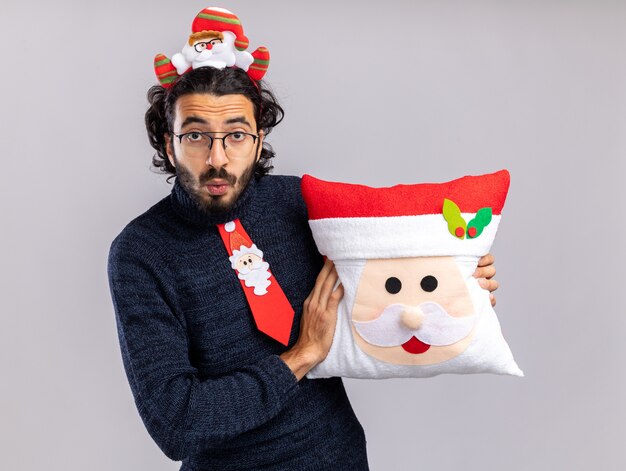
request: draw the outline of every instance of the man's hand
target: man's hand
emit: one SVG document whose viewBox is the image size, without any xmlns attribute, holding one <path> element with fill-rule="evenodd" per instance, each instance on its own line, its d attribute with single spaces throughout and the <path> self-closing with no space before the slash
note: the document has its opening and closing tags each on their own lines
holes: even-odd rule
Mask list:
<svg viewBox="0 0 626 471">
<path fill-rule="evenodd" d="M 338 278 L 333 262 L 327 259 L 316 280 L 315 286 L 304 302 L 298 341 L 291 349 L 279 355 L 294 373 L 299 380 L 311 369 L 326 358 L 332 342 L 337 319 L 337 307 L 344 294 L 343 286 L 339 285 L 333 290 Z"/>
<path fill-rule="evenodd" d="M 477 268 L 473 275 L 474 277 L 478 278 L 479 284 L 481 287 L 490 291 L 490 298 L 492 306 L 495 306 L 496 300 L 492 292 L 498 289 L 499 283 L 494 279 L 492 279 L 496 272 L 495 266 L 493 265 L 494 261 L 494 256 L 491 254 L 487 254 L 479 259 Z"/>
</svg>

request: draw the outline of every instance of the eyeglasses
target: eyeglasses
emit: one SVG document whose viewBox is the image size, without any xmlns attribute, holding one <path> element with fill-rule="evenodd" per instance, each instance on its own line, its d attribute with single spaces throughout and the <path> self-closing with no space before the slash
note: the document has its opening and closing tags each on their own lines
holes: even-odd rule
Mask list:
<svg viewBox="0 0 626 471">
<path fill-rule="evenodd" d="M 222 43 L 222 39 L 216 38 L 209 41 L 204 41 L 195 43 L 194 47 L 195 51 L 199 53 L 207 49 L 211 50 L 214 45 L 217 44 Z"/>
<path fill-rule="evenodd" d="M 207 159 L 212 148 L 215 140 L 221 140 L 227 157 L 232 158 L 242 157 L 248 155 L 254 146 L 254 144 L 259 136 L 254 134 L 240 131 L 228 132 L 205 132 L 194 131 L 180 134 L 174 134 L 179 140 L 184 154 L 190 158 Z M 212 134 L 225 134 L 221 137 L 212 136 Z"/>
</svg>

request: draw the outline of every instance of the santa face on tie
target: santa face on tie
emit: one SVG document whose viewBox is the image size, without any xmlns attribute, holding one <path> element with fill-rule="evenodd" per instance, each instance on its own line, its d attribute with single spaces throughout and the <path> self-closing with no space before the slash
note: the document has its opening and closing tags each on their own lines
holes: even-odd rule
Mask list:
<svg viewBox="0 0 626 471">
<path fill-rule="evenodd" d="M 352 311 L 352 328 L 355 342 L 366 354 L 388 363 L 408 365 L 428 365 L 442 362 L 458 356 L 466 350 L 472 340 L 477 317 L 470 293 L 459 266 L 453 256 L 383 259 L 371 259 L 366 261 L 359 282 Z"/>
<path fill-rule="evenodd" d="M 229 257 L 232 268 L 236 270 L 239 279 L 244 281 L 246 287 L 254 288 L 254 295 L 265 295 L 271 282 L 270 280 L 271 274 L 269 270 L 269 264 L 263 260 L 263 252 L 257 248 L 255 244 L 251 244 L 251 248 L 242 244 L 239 249 L 233 250 L 233 255 Z"/>
</svg>

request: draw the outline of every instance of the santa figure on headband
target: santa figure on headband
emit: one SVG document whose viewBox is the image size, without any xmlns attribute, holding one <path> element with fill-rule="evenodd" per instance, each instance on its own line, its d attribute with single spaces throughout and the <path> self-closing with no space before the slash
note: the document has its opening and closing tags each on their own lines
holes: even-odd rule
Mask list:
<svg viewBox="0 0 626 471">
<path fill-rule="evenodd" d="M 240 20 L 235 14 L 223 8 L 217 7 L 208 7 L 197 14 L 192 24 L 192 32 L 180 53 L 174 54 L 171 59 L 162 54 L 157 54 L 154 62 L 156 75 L 163 86 L 167 88 L 181 75 L 189 70 L 201 67 L 214 67 L 220 69 L 227 67 L 237 67 L 243 69 L 254 80 L 260 80 L 266 72 L 269 62 L 269 52 L 267 48 L 261 46 L 251 53 L 247 52 L 249 41 L 245 34 Z"/>
</svg>

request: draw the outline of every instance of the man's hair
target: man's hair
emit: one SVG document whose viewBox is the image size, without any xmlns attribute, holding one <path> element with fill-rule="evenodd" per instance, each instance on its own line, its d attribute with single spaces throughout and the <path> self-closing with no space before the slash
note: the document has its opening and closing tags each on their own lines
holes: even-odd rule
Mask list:
<svg viewBox="0 0 626 471">
<path fill-rule="evenodd" d="M 176 175 L 175 167 L 171 164 L 167 156 L 166 147 L 165 133 L 172 135 L 175 116 L 175 106 L 178 98 L 184 95 L 196 93 L 204 93 L 220 96 L 235 94 L 242 94 L 252 102 L 257 130 L 263 130 L 266 137 L 274 127 L 282 121 L 284 112 L 271 90 L 261 81 L 257 82 L 258 88 L 244 70 L 239 68 L 228 68 L 218 69 L 211 67 L 203 67 L 184 73 L 169 90 L 159 85 L 154 85 L 148 90 L 147 97 L 150 105 L 145 115 L 145 122 L 151 146 L 157 151 L 152 159 L 152 163 L 160 172 L 169 174 L 168 181 Z M 267 174 L 273 167 L 270 161 L 275 154 L 270 145 L 264 141 L 262 145 L 261 155 L 255 167 L 254 173 L 257 178 Z"/>
</svg>

